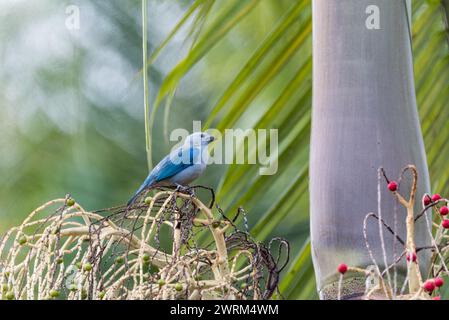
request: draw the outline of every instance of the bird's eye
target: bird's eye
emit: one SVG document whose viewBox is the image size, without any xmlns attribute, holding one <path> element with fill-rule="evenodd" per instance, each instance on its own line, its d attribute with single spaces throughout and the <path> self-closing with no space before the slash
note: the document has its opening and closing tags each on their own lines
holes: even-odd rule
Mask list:
<svg viewBox="0 0 449 320">
<path fill-rule="evenodd" d="M 201 138 L 204 138 L 204 134 L 201 134 Z"/>
</svg>

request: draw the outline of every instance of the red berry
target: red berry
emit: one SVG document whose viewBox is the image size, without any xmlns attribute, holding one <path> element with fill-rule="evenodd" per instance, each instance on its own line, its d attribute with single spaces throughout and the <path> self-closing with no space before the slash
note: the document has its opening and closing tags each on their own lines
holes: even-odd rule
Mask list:
<svg viewBox="0 0 449 320">
<path fill-rule="evenodd" d="M 443 228 L 448 229 L 449 229 L 449 220 L 447 219 L 446 219 L 442 221 L 442 224 Z"/>
<path fill-rule="evenodd" d="M 441 196 L 438 194 L 434 194 L 431 198 L 432 201 L 435 202 L 441 199 Z"/>
<path fill-rule="evenodd" d="M 424 195 L 423 200 L 424 207 L 425 206 L 427 206 L 431 204 L 431 199 L 429 195 Z"/>
<path fill-rule="evenodd" d="M 439 211 L 442 216 L 444 216 L 448 214 L 449 212 L 449 208 L 446 206 L 442 206 L 444 207 L 441 207 Z"/>
<path fill-rule="evenodd" d="M 346 264 L 340 264 L 338 267 L 338 272 L 342 274 L 345 274 L 347 272 L 348 268 Z"/>
<path fill-rule="evenodd" d="M 441 300 L 441 297 L 440 296 L 436 296 L 431 299 L 433 300 Z"/>
<path fill-rule="evenodd" d="M 388 189 L 393 192 L 397 190 L 398 186 L 398 185 L 395 181 L 391 181 L 388 185 Z"/>
<path fill-rule="evenodd" d="M 423 286 L 424 290 L 430 293 L 434 291 L 435 287 L 435 283 L 433 279 L 428 279 L 430 280 L 425 281 Z"/>
<path fill-rule="evenodd" d="M 417 258 L 417 256 L 415 252 L 414 252 L 411 254 L 407 253 L 406 258 L 406 259 L 409 263 L 410 261 L 415 262 Z"/>
<path fill-rule="evenodd" d="M 442 287 L 444 284 L 444 280 L 442 278 L 438 277 L 437 276 L 434 280 L 435 286 L 438 287 Z"/>
</svg>

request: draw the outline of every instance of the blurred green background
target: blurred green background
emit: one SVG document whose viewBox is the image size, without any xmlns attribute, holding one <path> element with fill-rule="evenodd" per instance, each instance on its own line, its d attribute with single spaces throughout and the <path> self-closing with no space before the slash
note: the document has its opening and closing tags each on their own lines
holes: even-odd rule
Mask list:
<svg viewBox="0 0 449 320">
<path fill-rule="evenodd" d="M 19 223 L 30 211 L 48 200 L 70 194 L 87 209 L 93 210 L 125 203 L 147 175 L 142 74 L 142 25 L 140 0 L 53 1 L 1 0 L 0 8 L 0 233 Z M 308 156 L 310 123 L 312 54 L 311 49 L 311 0 L 148 0 L 148 52 L 153 58 L 148 69 L 150 104 L 155 115 L 152 135 L 153 163 L 157 163 L 172 148 L 165 133 L 177 128 L 192 130 L 192 120 L 201 120 L 210 127 L 279 129 L 279 170 L 275 176 L 259 176 L 257 165 L 211 165 L 198 183 L 216 188 L 218 204 L 231 216 L 240 205 L 246 209 L 252 233 L 259 241 L 280 235 L 291 241 L 292 251 L 290 263 L 280 288 L 284 296 L 291 299 L 317 298 L 308 242 Z M 433 188 L 441 192 L 449 180 L 449 167 L 447 163 L 449 130 L 447 109 L 449 67 L 447 19 L 449 4 L 442 0 L 413 0 L 413 33 L 417 95 Z M 80 30 L 71 30 L 66 27 L 68 5 L 78 6 L 80 14 Z"/>
<path fill-rule="evenodd" d="M 69 193 L 89 210 L 125 203 L 147 174 L 145 147 L 142 76 L 141 1 L 41 1 L 37 2 L 17 1 L 2 1 L 0 33 L 2 66 L 0 70 L 1 84 L 0 93 L 1 113 L 0 206 L 1 232 L 18 223 L 35 207 L 46 201 Z M 192 120 L 206 120 L 213 104 L 219 95 L 292 2 L 288 1 L 264 1 L 253 9 L 250 20 L 242 22 L 239 28 L 223 39 L 210 55 L 189 72 L 178 88 L 171 107 L 169 129 L 182 128 L 192 131 Z M 149 54 L 162 42 L 189 7 L 191 1 L 149 1 L 148 22 Z M 173 39 L 150 68 L 150 101 L 154 99 L 163 79 L 173 66 L 188 52 L 192 42 L 185 27 Z M 153 131 L 153 162 L 157 163 L 173 146 L 164 135 L 163 112 L 161 107 L 157 114 Z M 262 93 L 255 106 L 266 108 L 275 98 L 284 79 L 280 78 Z M 212 165 L 198 183 L 217 187 L 220 177 L 226 169 L 219 165 Z M 64 24 L 69 15 L 65 11 L 68 5 L 77 5 L 80 11 L 80 30 L 69 30 Z M 237 127 L 249 127 L 248 123 L 260 117 L 260 112 L 249 112 Z M 294 72 L 286 69 L 285 78 Z"/>
<path fill-rule="evenodd" d="M 23 1 L 1 1 L 0 6 L 0 59 L 1 63 L 0 74 L 1 83 L 0 94 L 0 232 L 20 222 L 33 208 L 46 201 L 70 193 L 89 210 L 125 203 L 147 174 L 145 147 L 142 81 L 140 73 L 142 66 L 141 31 L 141 1 L 66 1 L 42 0 L 33 2 Z M 215 84 L 201 85 L 197 74 L 177 93 L 170 121 L 170 128 L 184 127 L 191 131 L 192 120 L 205 118 L 208 102 Z M 150 1 L 149 14 L 149 52 L 163 39 L 177 21 L 188 3 L 180 1 Z M 152 96 L 169 64 L 186 51 L 180 35 L 149 73 L 151 78 L 150 91 Z M 164 137 L 160 126 L 156 124 L 154 131 L 154 161 L 158 162 L 171 146 Z M 65 25 L 67 5 L 77 5 L 80 11 L 80 30 L 69 30 Z M 217 175 L 210 169 L 203 183 L 217 185 Z"/>
</svg>

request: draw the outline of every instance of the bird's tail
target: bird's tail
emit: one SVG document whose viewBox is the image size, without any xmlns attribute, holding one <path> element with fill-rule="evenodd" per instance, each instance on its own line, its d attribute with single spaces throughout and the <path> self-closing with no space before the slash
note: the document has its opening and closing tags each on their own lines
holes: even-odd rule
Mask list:
<svg viewBox="0 0 449 320">
<path fill-rule="evenodd" d="M 153 177 L 149 176 L 143 183 L 136 192 L 130 200 L 128 201 L 127 206 L 129 206 L 134 203 L 135 200 L 140 196 L 143 191 L 152 185 L 154 181 Z"/>
</svg>

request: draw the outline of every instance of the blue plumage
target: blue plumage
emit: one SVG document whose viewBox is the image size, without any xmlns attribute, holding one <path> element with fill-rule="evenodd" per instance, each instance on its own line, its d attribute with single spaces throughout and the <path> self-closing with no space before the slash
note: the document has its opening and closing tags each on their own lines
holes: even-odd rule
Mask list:
<svg viewBox="0 0 449 320">
<path fill-rule="evenodd" d="M 199 132 L 188 136 L 182 146 L 174 150 L 160 161 L 153 169 L 128 203 L 128 206 L 132 204 L 139 195 L 146 189 L 153 186 L 172 185 L 170 186 L 186 185 L 200 176 L 206 168 L 208 156 L 207 145 L 215 139 L 208 134 Z"/>
</svg>

